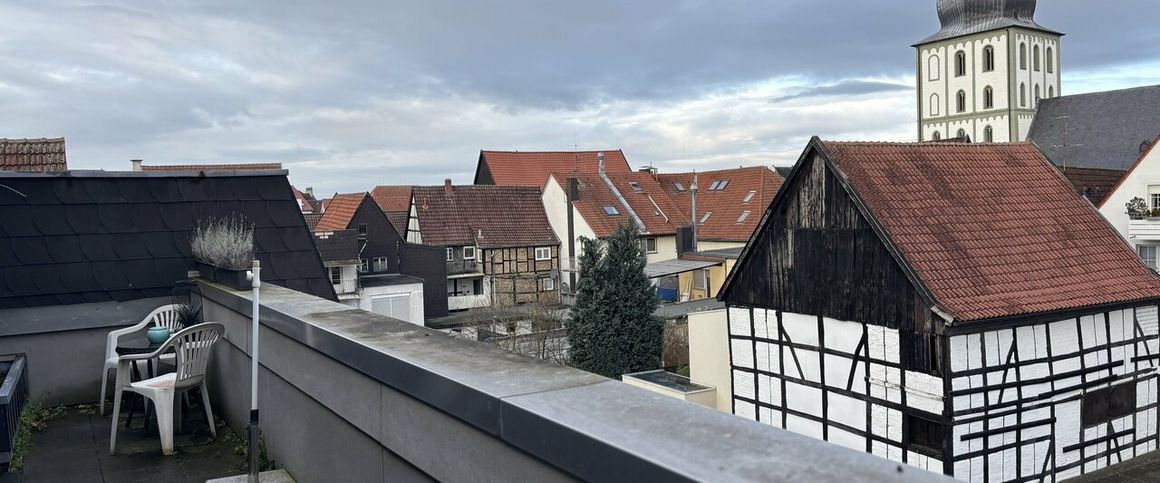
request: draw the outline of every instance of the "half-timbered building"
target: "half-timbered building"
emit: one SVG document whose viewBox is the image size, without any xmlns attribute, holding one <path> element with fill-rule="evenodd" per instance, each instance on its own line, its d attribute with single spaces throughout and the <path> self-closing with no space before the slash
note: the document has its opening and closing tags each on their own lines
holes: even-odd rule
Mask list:
<svg viewBox="0 0 1160 483">
<path fill-rule="evenodd" d="M 1157 432 L 1158 309 L 1160 280 L 1032 144 L 906 144 L 826 142 L 812 139 L 747 246 L 719 298 L 727 303 L 734 413 L 748 418 L 969 481 L 1051 481 L 1087 473 L 1155 449 L 1160 436 Z"/>
</svg>

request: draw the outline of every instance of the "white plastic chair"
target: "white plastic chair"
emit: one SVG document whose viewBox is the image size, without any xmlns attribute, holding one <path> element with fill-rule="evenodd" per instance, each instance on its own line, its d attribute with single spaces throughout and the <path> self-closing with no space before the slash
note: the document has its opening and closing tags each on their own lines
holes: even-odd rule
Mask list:
<svg viewBox="0 0 1160 483">
<path fill-rule="evenodd" d="M 171 333 L 175 333 L 182 328 L 178 316 L 179 304 L 170 304 L 159 307 L 153 311 L 140 322 L 132 326 L 112 331 L 108 335 L 106 347 L 106 357 L 102 371 L 101 386 L 101 391 L 99 400 L 100 414 L 104 416 L 105 399 L 107 388 L 107 381 L 110 369 L 117 369 L 119 357 L 115 350 L 122 336 L 132 334 L 151 326 L 164 326 L 170 329 Z M 173 355 L 168 355 L 162 359 L 170 362 Z"/>
<path fill-rule="evenodd" d="M 151 400 L 155 408 L 163 453 L 167 455 L 173 455 L 174 403 L 175 394 L 197 387 L 200 391 L 207 419 L 212 435 L 217 436 L 205 378 L 206 370 L 213 346 L 222 336 L 225 326 L 216 322 L 205 322 L 181 330 L 151 354 L 121 356 L 118 365 L 110 441 L 110 455 L 114 454 L 122 391 L 133 391 Z M 129 369 L 135 361 L 152 359 L 164 354 L 172 346 L 174 350 L 176 371 L 137 382 L 129 382 Z"/>
</svg>

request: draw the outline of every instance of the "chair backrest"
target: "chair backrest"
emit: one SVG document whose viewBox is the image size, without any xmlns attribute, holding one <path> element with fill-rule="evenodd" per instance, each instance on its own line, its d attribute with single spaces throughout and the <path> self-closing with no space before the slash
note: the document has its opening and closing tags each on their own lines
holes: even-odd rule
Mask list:
<svg viewBox="0 0 1160 483">
<path fill-rule="evenodd" d="M 147 318 L 151 327 L 162 326 L 168 328 L 172 334 L 184 328 L 178 316 L 180 304 L 168 304 L 160 307 L 154 310 Z"/>
<path fill-rule="evenodd" d="M 167 345 L 172 346 L 175 352 L 176 376 L 176 387 L 189 387 L 200 383 L 204 378 L 212 347 L 224 335 L 224 325 L 217 322 L 205 322 L 181 330 L 171 337 Z"/>
</svg>

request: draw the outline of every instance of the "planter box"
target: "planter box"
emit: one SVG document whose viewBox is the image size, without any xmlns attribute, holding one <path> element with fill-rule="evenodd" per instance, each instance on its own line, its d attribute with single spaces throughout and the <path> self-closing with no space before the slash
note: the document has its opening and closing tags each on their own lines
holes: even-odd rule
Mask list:
<svg viewBox="0 0 1160 483">
<path fill-rule="evenodd" d="M 200 275 L 214 282 L 225 285 L 235 290 L 244 291 L 252 290 L 252 284 L 247 275 L 250 270 L 246 269 L 239 270 L 223 268 L 208 264 L 198 260 L 197 264 Z"/>
<path fill-rule="evenodd" d="M 3 382 L 0 386 L 0 432 L 0 471 L 7 471 L 12 458 L 12 453 L 15 447 L 20 415 L 28 396 L 28 385 L 26 373 L 26 359 L 24 355 L 0 356 L 0 372 L 7 372 Z"/>
</svg>

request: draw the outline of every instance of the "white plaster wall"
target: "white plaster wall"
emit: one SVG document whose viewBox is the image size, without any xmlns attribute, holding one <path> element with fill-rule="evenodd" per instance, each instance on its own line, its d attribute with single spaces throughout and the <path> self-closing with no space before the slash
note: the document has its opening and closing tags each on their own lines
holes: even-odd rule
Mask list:
<svg viewBox="0 0 1160 483">
<path fill-rule="evenodd" d="M 697 250 L 701 251 L 725 249 L 744 247 L 746 242 L 709 241 L 698 241 L 697 246 Z"/>
<path fill-rule="evenodd" d="M 688 315 L 689 358 L 690 380 L 694 383 L 716 388 L 716 409 L 726 412 L 731 412 L 732 387 L 730 376 L 730 359 L 726 310 L 717 310 L 692 313 Z M 767 351 L 758 355 L 758 359 L 769 356 Z"/>
<path fill-rule="evenodd" d="M 1135 168 L 1122 179 L 1116 190 L 1108 194 L 1099 208 L 1100 212 L 1125 240 L 1135 248 L 1141 242 L 1128 237 L 1129 217 L 1126 212 L 1126 205 L 1132 198 L 1139 197 L 1148 200 L 1148 189 L 1149 185 L 1160 186 L 1160 149 L 1151 149 L 1139 162 Z"/>
<path fill-rule="evenodd" d="M 678 258 L 676 239 L 675 235 L 661 235 L 656 237 L 657 241 L 657 253 L 646 254 L 648 263 L 652 263 L 660 261 L 671 260 Z"/>
<path fill-rule="evenodd" d="M 385 295 L 408 294 L 410 297 L 410 319 L 405 321 L 422 326 L 424 324 L 425 318 L 423 302 L 423 283 L 414 283 L 375 287 L 363 287 L 360 292 L 359 297 L 359 308 L 368 311 L 372 311 L 372 299 Z"/>
<path fill-rule="evenodd" d="M 566 187 L 561 185 L 554 176 L 548 178 L 541 196 L 541 200 L 551 228 L 556 236 L 561 242 L 561 246 L 558 251 L 559 267 L 567 267 L 569 247 L 574 242 L 568 238 L 567 218 L 570 207 L 567 201 Z"/>
</svg>

